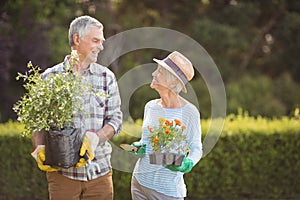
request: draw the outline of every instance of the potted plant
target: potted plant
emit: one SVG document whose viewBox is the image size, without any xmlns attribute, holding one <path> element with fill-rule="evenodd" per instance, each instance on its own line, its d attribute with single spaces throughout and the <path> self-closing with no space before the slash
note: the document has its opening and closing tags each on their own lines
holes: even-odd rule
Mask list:
<svg viewBox="0 0 300 200">
<path fill-rule="evenodd" d="M 186 141 L 186 135 L 184 132 L 187 128 L 181 124 L 181 121 L 176 119 L 171 121 L 163 118 L 158 118 L 159 126 L 153 127 L 148 126 L 150 133 L 148 137 L 149 143 L 152 147 L 152 152 L 149 154 L 150 158 L 150 163 L 152 164 L 167 165 L 171 165 L 180 166 L 182 162 L 184 156 L 188 151 L 188 145 Z"/>
<path fill-rule="evenodd" d="M 27 66 L 30 69 L 24 74 L 18 73 L 17 80 L 23 79 L 26 92 L 21 98 L 13 107 L 18 116 L 18 120 L 23 124 L 25 128 L 24 135 L 30 135 L 34 132 L 44 132 L 45 137 L 44 139 L 46 159 L 45 164 L 57 167 L 69 168 L 78 162 L 79 158 L 79 152 L 82 142 L 82 140 L 79 127 L 74 127 L 74 114 L 82 113 L 82 96 L 87 95 L 92 92 L 91 86 L 83 83 L 82 79 L 73 72 L 72 67 L 79 62 L 79 58 L 76 52 L 71 52 L 70 65 L 65 65 L 63 71 L 55 74 L 50 74 L 46 77 L 42 77 L 41 68 L 35 66 L 34 67 L 30 61 Z"/>
</svg>

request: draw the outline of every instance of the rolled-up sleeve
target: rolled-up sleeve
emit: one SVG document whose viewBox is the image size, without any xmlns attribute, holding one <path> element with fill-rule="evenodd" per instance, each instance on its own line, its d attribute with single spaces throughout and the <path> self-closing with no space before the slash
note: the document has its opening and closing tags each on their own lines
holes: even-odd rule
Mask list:
<svg viewBox="0 0 300 200">
<path fill-rule="evenodd" d="M 121 100 L 119 90 L 115 76 L 112 74 L 110 74 L 107 78 L 107 91 L 109 96 L 107 102 L 107 112 L 106 116 L 104 120 L 104 124 L 108 124 L 112 126 L 113 127 L 115 131 L 115 135 L 119 134 L 121 130 L 122 122 L 121 102 Z"/>
</svg>

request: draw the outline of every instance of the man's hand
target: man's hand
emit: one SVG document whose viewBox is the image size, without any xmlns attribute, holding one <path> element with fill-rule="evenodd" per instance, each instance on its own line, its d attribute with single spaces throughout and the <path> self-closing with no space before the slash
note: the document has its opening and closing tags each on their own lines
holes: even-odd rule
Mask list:
<svg viewBox="0 0 300 200">
<path fill-rule="evenodd" d="M 31 154 L 34 157 L 37 162 L 39 169 L 43 170 L 41 171 L 53 172 L 58 171 L 58 168 L 54 168 L 49 165 L 44 165 L 44 161 L 46 160 L 45 153 L 45 145 L 38 145 Z"/>
<path fill-rule="evenodd" d="M 91 161 L 92 160 L 94 159 L 94 154 L 95 150 L 98 145 L 99 141 L 99 138 L 98 133 L 97 133 L 93 131 L 87 131 L 84 137 L 82 145 L 80 151 L 80 156 L 82 157 L 76 165 L 76 167 L 81 167 L 83 166 L 88 162 L 83 158 L 86 152 L 87 153 Z"/>
<path fill-rule="evenodd" d="M 146 146 L 146 144 L 144 144 L 141 142 L 134 142 L 130 145 L 134 147 L 133 152 L 137 157 L 142 158 L 145 156 Z"/>
<path fill-rule="evenodd" d="M 184 157 L 182 162 L 181 166 L 175 166 L 169 165 L 165 167 L 173 171 L 177 171 L 185 173 L 187 173 L 191 171 L 193 167 L 193 161 L 191 159 Z"/>
</svg>

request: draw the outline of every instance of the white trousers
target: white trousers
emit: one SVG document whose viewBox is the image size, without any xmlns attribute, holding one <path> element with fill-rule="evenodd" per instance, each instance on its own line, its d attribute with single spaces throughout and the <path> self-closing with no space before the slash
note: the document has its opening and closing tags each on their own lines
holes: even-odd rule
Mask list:
<svg viewBox="0 0 300 200">
<path fill-rule="evenodd" d="M 164 194 L 158 192 L 149 188 L 143 186 L 138 183 L 135 177 L 132 177 L 131 184 L 131 190 L 132 200 L 182 200 L 185 198 L 179 197 L 180 198 L 176 197 L 168 196 Z"/>
</svg>

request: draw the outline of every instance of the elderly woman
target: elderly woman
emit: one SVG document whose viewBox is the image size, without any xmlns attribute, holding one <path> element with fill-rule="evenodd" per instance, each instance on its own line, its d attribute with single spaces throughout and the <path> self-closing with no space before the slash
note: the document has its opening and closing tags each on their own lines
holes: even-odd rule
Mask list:
<svg viewBox="0 0 300 200">
<path fill-rule="evenodd" d="M 184 173 L 188 173 L 199 161 L 202 155 L 201 131 L 200 122 L 200 115 L 196 107 L 178 94 L 182 91 L 187 92 L 185 85 L 194 77 L 194 70 L 190 61 L 179 52 L 175 51 L 162 60 L 153 59 L 158 65 L 157 69 L 152 73 L 153 79 L 150 86 L 159 93 L 160 98 L 149 101 L 145 106 L 141 140 L 139 143 L 145 145 L 145 156 L 137 161 L 133 174 L 131 184 L 131 192 L 133 200 L 150 199 L 162 199 L 166 200 L 173 199 L 184 199 L 187 192 L 183 177 Z M 158 118 L 164 118 L 170 120 L 180 120 L 186 127 L 186 139 L 190 152 L 183 160 L 181 166 L 166 166 L 150 164 L 149 154 L 152 150 L 148 140 L 149 131 L 148 127 L 158 126 Z M 136 142 L 132 145 L 138 146 Z M 135 150 L 141 151 L 137 147 Z"/>
</svg>

